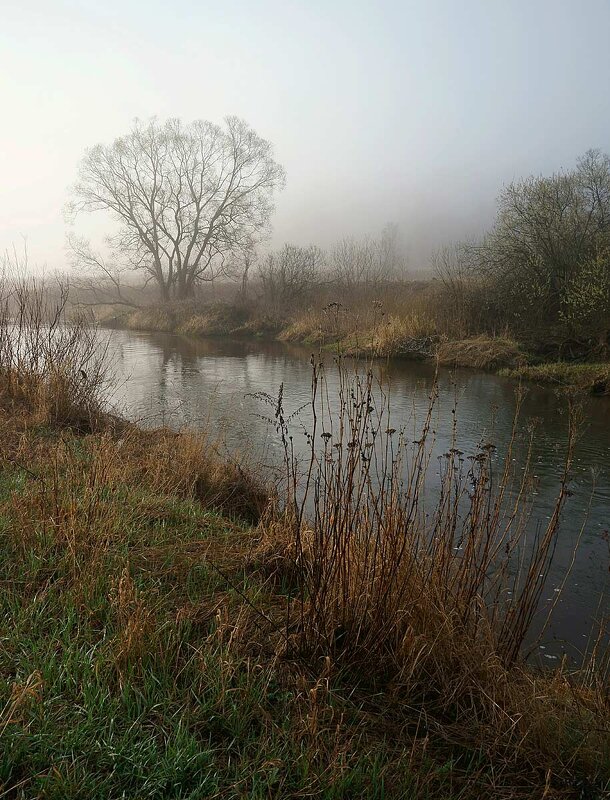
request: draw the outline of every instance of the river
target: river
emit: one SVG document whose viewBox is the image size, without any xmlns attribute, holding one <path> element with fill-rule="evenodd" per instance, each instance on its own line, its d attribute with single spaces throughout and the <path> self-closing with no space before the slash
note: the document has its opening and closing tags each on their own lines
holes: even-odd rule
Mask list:
<svg viewBox="0 0 610 800">
<path fill-rule="evenodd" d="M 115 331 L 105 332 L 116 377 L 112 400 L 122 414 L 143 424 L 204 427 L 215 432 L 229 450 L 237 449 L 260 464 L 277 465 L 282 457 L 281 441 L 272 426 L 263 419 L 271 410 L 255 396 L 262 392 L 275 398 L 282 383 L 284 387 L 284 405 L 288 415 L 309 402 L 311 382 L 310 349 L 271 342 L 191 339 L 168 334 Z M 572 557 L 575 542 L 584 523 L 584 530 L 572 569 L 553 618 L 553 624 L 542 639 L 538 653 L 552 665 L 565 653 L 569 661 L 577 663 L 601 614 L 608 611 L 599 602 L 603 590 L 609 595 L 610 461 L 610 398 L 587 398 L 583 400 L 584 422 L 580 430 L 570 487 L 572 491 L 563 515 L 558 544 L 539 614 L 551 602 Z M 434 416 L 437 449 L 440 454 L 451 446 L 452 408 L 457 398 L 458 446 L 466 453 L 474 453 L 481 440 L 494 441 L 500 457 L 509 440 L 516 404 L 514 381 L 478 371 L 441 369 L 438 379 L 439 397 Z M 537 483 L 531 524 L 545 524 L 553 507 L 563 466 L 567 435 L 566 401 L 550 389 L 528 385 L 521 412 L 522 430 L 536 422 L 533 462 Z M 396 360 L 378 365 L 389 387 L 393 427 L 410 426 L 415 434 L 427 407 L 435 370 L 431 364 Z M 306 446 L 301 426 L 308 423 L 306 409 L 292 421 L 297 448 Z M 526 435 L 519 437 L 514 454 L 518 470 L 525 460 Z M 328 383 L 332 393 L 334 374 L 331 355 L 326 355 Z M 433 489 L 438 471 L 429 478 Z"/>
</svg>

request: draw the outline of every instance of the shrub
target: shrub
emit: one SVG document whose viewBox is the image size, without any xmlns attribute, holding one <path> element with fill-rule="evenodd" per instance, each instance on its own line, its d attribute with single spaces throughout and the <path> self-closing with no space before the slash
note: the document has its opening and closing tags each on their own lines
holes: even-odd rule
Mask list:
<svg viewBox="0 0 610 800">
<path fill-rule="evenodd" d="M 51 294 L 43 282 L 32 279 L 19 280 L 5 280 L 0 287 L 0 402 L 17 410 L 21 408 L 34 415 L 37 423 L 72 427 L 82 431 L 93 430 L 104 416 L 104 393 L 108 377 L 105 347 L 94 328 L 82 317 L 69 318 L 67 313 L 68 285 L 59 283 Z"/>
</svg>

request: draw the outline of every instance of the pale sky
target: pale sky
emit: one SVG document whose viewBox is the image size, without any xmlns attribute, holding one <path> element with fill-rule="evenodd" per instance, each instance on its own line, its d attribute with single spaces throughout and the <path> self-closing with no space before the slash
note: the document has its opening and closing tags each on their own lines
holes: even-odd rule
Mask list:
<svg viewBox="0 0 610 800">
<path fill-rule="evenodd" d="M 375 234 L 388 220 L 398 223 L 417 269 L 432 246 L 476 233 L 492 219 L 495 199 L 503 183 L 514 178 L 570 166 L 590 146 L 610 151 L 610 45 L 610 0 L 292 0 L 0 0 L 0 250 L 27 239 L 31 262 L 52 269 L 66 265 L 64 209 L 84 149 L 126 133 L 135 117 L 221 120 L 227 113 L 241 116 L 274 145 L 276 158 L 287 169 L 287 187 L 278 197 L 271 242 L 327 245 L 346 235 Z"/>
</svg>

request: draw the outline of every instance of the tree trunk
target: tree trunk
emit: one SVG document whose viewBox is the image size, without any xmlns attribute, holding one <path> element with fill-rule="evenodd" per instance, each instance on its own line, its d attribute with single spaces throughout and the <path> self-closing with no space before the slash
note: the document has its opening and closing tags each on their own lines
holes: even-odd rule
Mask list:
<svg viewBox="0 0 610 800">
<path fill-rule="evenodd" d="M 185 300 L 192 299 L 194 295 L 194 291 L 193 286 L 183 280 L 179 280 L 175 288 L 174 296 L 176 300 L 181 301 Z"/>
</svg>

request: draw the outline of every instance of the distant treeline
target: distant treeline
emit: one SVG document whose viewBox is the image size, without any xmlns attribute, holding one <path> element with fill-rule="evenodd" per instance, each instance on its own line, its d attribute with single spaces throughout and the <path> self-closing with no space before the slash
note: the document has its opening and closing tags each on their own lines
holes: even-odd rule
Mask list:
<svg viewBox="0 0 610 800">
<path fill-rule="evenodd" d="M 557 357 L 608 356 L 610 326 L 610 157 L 592 150 L 579 160 L 575 169 L 545 177 L 530 178 L 505 187 L 500 196 L 495 224 L 481 240 L 457 243 L 434 254 L 432 268 L 434 279 L 429 287 L 411 286 L 416 299 L 396 284 L 407 282 L 410 274 L 397 244 L 396 230 L 389 226 L 379 240 L 345 240 L 326 255 L 316 247 L 300 248 L 288 245 L 261 263 L 259 294 L 266 307 L 282 313 L 314 303 L 321 291 L 339 303 L 347 304 L 384 297 L 398 314 L 397 301 L 403 302 L 405 311 L 424 313 L 439 331 L 459 338 L 483 333 L 511 335 L 534 349 L 547 351 Z"/>
<path fill-rule="evenodd" d="M 301 325 L 303 336 L 308 332 L 302 317 L 310 317 L 310 333 L 331 318 L 343 333 L 372 327 L 376 319 L 391 320 L 397 335 L 438 335 L 456 339 L 481 335 L 511 337 L 529 351 L 554 359 L 607 358 L 610 351 L 610 157 L 598 151 L 590 151 L 578 160 L 575 168 L 548 176 L 532 177 L 506 186 L 500 194 L 496 218 L 492 228 L 481 239 L 456 243 L 437 252 L 429 265 L 431 280 L 414 282 L 395 225 L 388 225 L 377 238 L 347 238 L 325 251 L 316 246 L 287 245 L 265 255 L 248 236 L 207 255 L 211 264 L 195 276 L 187 294 L 171 295 L 165 282 L 162 293 L 141 247 L 137 252 L 141 261 L 121 269 L 97 256 L 82 242 L 73 242 L 74 255 L 81 268 L 78 293 L 82 302 L 138 309 L 153 304 L 188 304 L 190 316 L 209 317 L 210 302 L 231 306 L 222 313 L 226 322 L 217 332 L 248 327 L 259 332 Z M 182 258 L 178 242 L 172 246 L 169 268 Z M 135 283 L 142 270 L 149 276 L 143 286 Z"/>
</svg>

